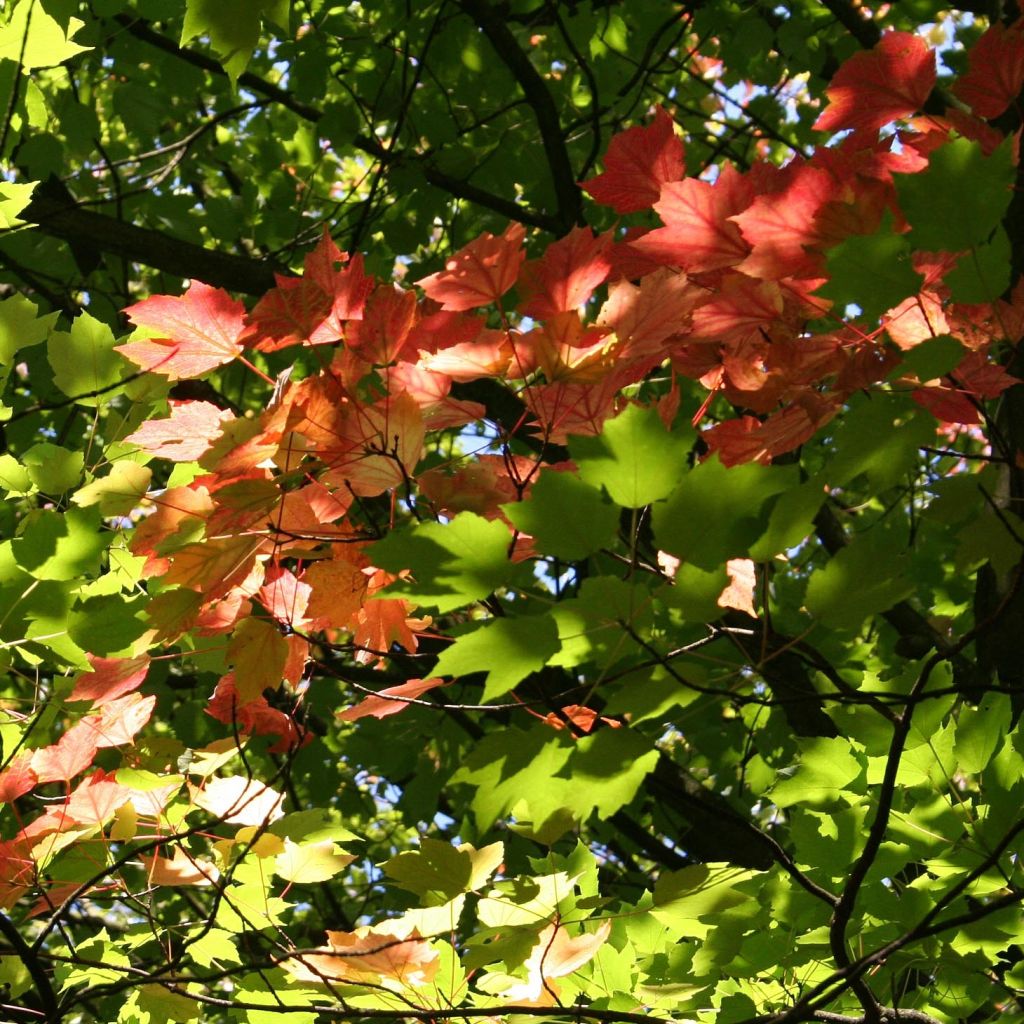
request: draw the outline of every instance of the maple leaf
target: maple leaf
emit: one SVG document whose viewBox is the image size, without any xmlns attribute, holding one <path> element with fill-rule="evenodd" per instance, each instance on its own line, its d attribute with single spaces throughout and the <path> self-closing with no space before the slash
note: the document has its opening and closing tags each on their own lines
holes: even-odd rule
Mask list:
<svg viewBox="0 0 1024 1024">
<path fill-rule="evenodd" d="M 606 327 L 585 326 L 577 312 L 568 312 L 554 315 L 542 325 L 515 340 L 516 354 L 515 362 L 519 374 L 526 377 L 538 369 L 542 371 L 546 380 L 552 382 L 560 380 L 597 381 L 605 375 L 614 357 L 617 340 Z"/>
<path fill-rule="evenodd" d="M 416 401 L 406 393 L 399 393 L 373 405 L 350 404 L 338 423 L 336 440 L 321 449 L 320 454 L 328 468 L 323 478 L 326 483 L 352 490 L 355 494 L 370 496 L 381 493 L 389 488 L 402 486 L 411 478 L 422 455 L 425 432 L 422 414 Z"/>
<path fill-rule="evenodd" d="M 312 590 L 306 613 L 315 629 L 336 628 L 345 628 L 356 614 L 364 602 L 369 580 L 364 570 L 365 559 L 359 558 L 352 553 L 348 546 L 340 545 L 334 549 L 334 558 L 316 562 L 307 570 L 304 578 Z"/>
<path fill-rule="evenodd" d="M 350 722 L 369 716 L 381 719 L 402 712 L 411 705 L 400 698 L 418 698 L 425 692 L 445 684 L 442 678 L 436 677 L 425 679 L 411 679 L 404 683 L 380 690 L 377 695 L 367 697 L 355 706 L 336 713 L 337 720 Z"/>
<path fill-rule="evenodd" d="M 419 619 L 410 617 L 411 606 L 405 600 L 375 597 L 375 600 L 366 600 L 351 621 L 350 626 L 353 632 L 353 642 L 362 649 L 357 652 L 355 660 L 365 663 L 384 658 L 395 643 L 411 653 L 418 649 L 418 641 L 414 630 L 425 628 L 431 621 L 429 617 Z M 383 570 L 368 570 L 367 597 L 373 597 L 395 578 Z"/>
<path fill-rule="evenodd" d="M 885 314 L 882 319 L 882 323 L 893 342 L 901 349 L 905 351 L 938 336 L 948 334 L 949 325 L 943 309 L 941 298 L 932 291 L 923 291 L 918 295 L 909 297 Z"/>
<path fill-rule="evenodd" d="M 727 467 L 749 462 L 768 463 L 774 457 L 796 448 L 808 440 L 839 411 L 839 400 L 834 397 L 825 397 L 812 393 L 805 396 L 802 404 L 793 404 L 771 415 L 763 422 L 752 416 L 745 416 L 720 423 L 704 431 L 701 436 L 712 452 L 717 453 L 723 465 Z"/>
<path fill-rule="evenodd" d="M 218 683 L 205 711 L 213 718 L 237 730 L 242 735 L 252 734 L 277 736 L 279 741 L 267 749 L 273 753 L 283 753 L 301 746 L 313 739 L 310 733 L 301 734 L 293 718 L 278 708 L 271 707 L 263 696 L 243 703 L 236 688 L 234 673 L 227 673 Z M 301 638 L 293 637 L 287 639 L 296 640 Z"/>
<path fill-rule="evenodd" d="M 432 373 L 443 374 L 450 381 L 466 382 L 489 377 L 499 377 L 509 372 L 514 363 L 515 350 L 506 331 L 488 329 L 481 332 L 471 341 L 451 345 L 436 353 L 424 355 L 419 361 L 419 367 Z"/>
<path fill-rule="evenodd" d="M 67 699 L 71 701 L 91 701 L 97 706 L 138 689 L 148 674 L 150 659 L 148 655 L 131 658 L 104 658 L 88 655 L 92 671 L 78 675 L 72 690 Z"/>
<path fill-rule="evenodd" d="M 718 607 L 730 608 L 745 612 L 753 618 L 757 617 L 754 603 L 757 580 L 755 563 L 748 558 L 729 559 L 725 565 L 730 582 L 717 599 Z"/>
<path fill-rule="evenodd" d="M 457 399 L 450 395 L 452 380 L 448 375 L 411 362 L 400 362 L 387 370 L 389 389 L 397 392 L 406 391 L 420 407 L 426 430 L 431 431 L 462 425 L 486 418 L 486 409 L 481 403 Z"/>
<path fill-rule="evenodd" d="M 809 277 L 818 270 L 821 257 L 806 250 L 822 240 L 816 224 L 816 217 L 826 204 L 837 197 L 837 182 L 829 172 L 807 164 L 793 163 L 783 170 L 784 179 L 773 192 L 758 195 L 745 210 L 730 219 L 740 227 L 744 238 L 753 249 L 735 269 L 750 276 L 765 279 L 777 279 L 790 276 Z"/>
<path fill-rule="evenodd" d="M 548 1006 L 557 1004 L 559 991 L 554 979 L 570 975 L 592 960 L 601 946 L 606 942 L 611 930 L 611 922 L 606 920 L 601 923 L 596 931 L 570 938 L 567 930 L 559 924 L 550 924 L 540 932 L 525 965 L 528 980 L 503 991 L 503 998 L 511 1005 Z"/>
<path fill-rule="evenodd" d="M 148 856 L 144 854 L 140 856 L 149 885 L 173 887 L 188 886 L 207 886 L 216 882 L 220 875 L 216 866 L 207 861 L 191 856 L 179 843 L 172 848 L 172 856 L 168 858 L 155 854 Z"/>
<path fill-rule="evenodd" d="M 633 358 L 660 355 L 662 342 L 689 331 L 693 310 L 706 296 L 706 291 L 691 284 L 686 274 L 664 267 L 644 277 L 638 286 L 623 280 L 610 286 L 608 297 L 598 316 L 598 323 L 612 328 L 620 341 L 624 352 Z"/>
<path fill-rule="evenodd" d="M 301 627 L 305 620 L 305 614 L 313 589 L 309 583 L 301 580 L 287 568 L 275 567 L 267 571 L 264 582 L 257 595 L 258 599 L 276 620 L 286 626 Z"/>
<path fill-rule="evenodd" d="M 738 226 L 731 218 L 743 211 L 754 198 L 753 185 L 730 164 L 725 164 L 713 184 L 694 177 L 665 185 L 654 207 L 665 227 L 652 230 L 628 243 L 629 248 L 658 263 L 679 266 L 692 273 L 706 272 L 736 265 L 746 257 L 750 248 Z"/>
<path fill-rule="evenodd" d="M 497 302 L 515 283 L 525 254 L 522 247 L 526 229 L 520 224 L 512 223 L 500 237 L 486 232 L 447 259 L 444 270 L 428 276 L 417 282 L 430 298 L 440 303 L 443 311 L 458 312 Z"/>
<path fill-rule="evenodd" d="M 968 53 L 968 70 L 953 86 L 954 94 L 970 106 L 976 116 L 987 119 L 997 118 L 1016 100 L 1024 86 L 1024 20 L 1018 19 L 1011 27 L 997 21 L 988 28 Z"/>
<path fill-rule="evenodd" d="M 79 784 L 70 795 L 63 809 L 70 819 L 79 824 L 102 824 L 111 818 L 119 808 L 129 801 L 132 795 L 132 789 L 117 782 L 113 773 L 109 774 L 101 769 L 97 769 Z"/>
<path fill-rule="evenodd" d="M 675 135 L 673 118 L 659 105 L 651 125 L 632 127 L 612 138 L 604 159 L 605 171 L 580 184 L 598 203 L 611 206 L 620 214 L 640 211 L 649 208 L 658 198 L 664 183 L 678 181 L 684 171 L 684 149 L 682 141 Z"/>
<path fill-rule="evenodd" d="M 203 788 L 194 790 L 192 798 L 194 804 L 230 824 L 261 826 L 266 822 L 276 820 L 283 816 L 283 796 L 260 782 L 240 776 L 208 780 Z"/>
<path fill-rule="evenodd" d="M 893 31 L 884 34 L 872 51 L 856 53 L 843 64 L 834 76 L 826 90 L 830 103 L 812 127 L 821 131 L 853 130 L 873 133 L 895 119 L 905 117 L 922 109 L 937 79 L 934 54 L 921 37 L 910 33 Z"/>
<path fill-rule="evenodd" d="M 63 734 L 56 744 L 33 751 L 30 768 L 35 774 L 39 783 L 59 781 L 68 781 L 91 765 L 98 748 L 95 731 L 90 728 L 80 728 L 76 725 Z"/>
<path fill-rule="evenodd" d="M 693 314 L 692 339 L 697 340 L 728 342 L 740 342 L 762 327 L 770 325 L 780 317 L 784 304 L 780 289 L 775 282 L 756 280 L 734 272 L 728 276 L 711 299 L 697 308 Z"/>
<path fill-rule="evenodd" d="M 301 981 L 341 980 L 377 984 L 392 990 L 423 987 L 434 978 L 440 965 L 439 952 L 422 939 L 415 928 L 409 929 L 401 919 L 358 928 L 353 932 L 327 931 L 328 944 L 322 953 L 306 953 L 285 965 Z"/>
<path fill-rule="evenodd" d="M 336 247 L 325 227 L 320 243 L 305 257 L 303 278 L 295 278 L 276 275 L 277 286 L 261 298 L 248 317 L 242 341 L 257 351 L 272 352 L 297 344 L 315 345 L 333 343 L 345 337 L 346 321 L 361 319 L 367 298 L 374 285 L 373 278 L 364 274 L 362 257 L 358 254 L 351 260 Z M 346 264 L 339 270 L 335 268 L 338 263 Z"/>
<path fill-rule="evenodd" d="M 374 364 L 385 365 L 394 361 L 406 346 L 418 316 L 416 294 L 412 291 L 404 290 L 394 285 L 382 285 L 376 289 L 370 297 L 361 319 L 352 324 L 346 339 L 348 347 L 359 356 Z"/>
<path fill-rule="evenodd" d="M 245 704 L 261 696 L 265 689 L 275 689 L 282 683 L 284 667 L 288 653 L 287 645 L 278 628 L 265 619 L 247 618 L 236 629 L 228 648 L 227 658 L 235 667 L 236 685 L 241 703 Z"/>
<path fill-rule="evenodd" d="M 97 713 L 81 719 L 69 732 L 80 730 L 85 734 L 91 734 L 91 741 L 98 749 L 134 743 L 135 734 L 149 721 L 156 703 L 156 695 L 144 697 L 136 693 L 129 694 L 103 703 Z"/>
<path fill-rule="evenodd" d="M 13 757 L 0 773 L 0 804 L 9 804 L 35 787 L 39 780 L 32 766 L 34 751 L 23 751 Z"/>
<path fill-rule="evenodd" d="M 153 419 L 145 421 L 138 429 L 124 439 L 125 443 L 134 444 L 152 456 L 178 462 L 191 462 L 199 458 L 212 444 L 220 434 L 224 424 L 233 419 L 233 414 L 205 401 L 173 400 L 169 400 L 170 416 L 164 419 Z"/>
<path fill-rule="evenodd" d="M 575 311 L 587 301 L 595 289 L 606 280 L 611 270 L 610 249 L 612 242 L 611 231 L 595 236 L 589 228 L 575 227 L 569 234 L 550 245 L 540 259 L 525 262 L 520 275 L 519 287 L 524 299 L 520 304 L 520 313 L 539 320 L 565 312 Z"/>
<path fill-rule="evenodd" d="M 143 370 L 162 374 L 173 380 L 197 377 L 233 360 L 244 351 L 240 340 L 244 327 L 245 309 L 242 303 L 232 299 L 225 290 L 193 281 L 185 294 L 177 297 L 162 295 L 152 297 L 127 308 L 125 312 L 135 325 L 155 333 L 155 338 L 130 342 L 115 348 Z"/>
<path fill-rule="evenodd" d="M 243 586 L 260 572 L 255 560 L 265 542 L 264 538 L 242 534 L 187 544 L 176 552 L 164 576 L 165 582 L 181 585 L 201 592 L 208 601 L 223 597 L 234 587 Z M 263 579 L 253 578 L 252 593 L 259 589 Z"/>
</svg>

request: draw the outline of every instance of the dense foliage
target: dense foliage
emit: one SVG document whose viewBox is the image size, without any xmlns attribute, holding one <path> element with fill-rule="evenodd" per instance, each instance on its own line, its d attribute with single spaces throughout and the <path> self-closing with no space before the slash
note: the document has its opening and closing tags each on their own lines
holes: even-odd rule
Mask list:
<svg viewBox="0 0 1024 1024">
<path fill-rule="evenodd" d="M 12 0 L 0 14 L 0 371 L 2 382 L 0 649 L 5 675 L 0 712 L 0 1020 L 21 1023 L 494 1019 L 757 1024 L 987 1021 L 1022 1016 L 1023 657 L 1024 424 L 1017 345 L 1024 333 L 1024 192 L 1017 163 L 1024 83 L 1024 26 L 1015 5 L 792 3 L 441 2 L 342 4 L 313 0 Z"/>
</svg>

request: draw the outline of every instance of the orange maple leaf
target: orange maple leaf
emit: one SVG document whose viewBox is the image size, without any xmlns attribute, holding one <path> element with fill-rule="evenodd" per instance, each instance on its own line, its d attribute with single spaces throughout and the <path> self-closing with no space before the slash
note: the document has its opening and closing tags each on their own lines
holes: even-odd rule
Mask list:
<svg viewBox="0 0 1024 1024">
<path fill-rule="evenodd" d="M 431 299 L 440 302 L 443 310 L 458 312 L 497 302 L 515 283 L 525 254 L 522 247 L 526 229 L 520 224 L 512 223 L 500 237 L 485 232 L 446 260 L 445 269 L 417 282 Z"/>
</svg>

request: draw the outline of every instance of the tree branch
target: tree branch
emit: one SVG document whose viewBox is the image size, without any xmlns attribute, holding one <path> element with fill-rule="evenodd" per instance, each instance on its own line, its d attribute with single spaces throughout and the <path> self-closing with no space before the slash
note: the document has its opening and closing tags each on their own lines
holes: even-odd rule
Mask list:
<svg viewBox="0 0 1024 1024">
<path fill-rule="evenodd" d="M 351 138 L 354 147 L 381 161 L 386 166 L 396 166 L 403 163 L 418 163 L 427 182 L 457 198 L 465 200 L 521 223 L 558 234 L 563 226 L 560 220 L 517 204 L 503 197 L 495 195 L 466 181 L 447 174 L 432 165 L 427 154 L 409 154 L 402 151 L 390 151 L 375 138 L 358 133 Z M 171 39 L 156 31 L 143 19 L 119 13 L 114 19 L 137 39 L 212 74 L 226 77 L 226 72 L 217 61 L 195 50 L 180 46 Z M 302 102 L 280 87 L 251 72 L 245 72 L 239 76 L 238 84 L 275 102 L 309 123 L 317 124 L 324 112 L 313 105 Z"/>
<path fill-rule="evenodd" d="M 551 172 L 553 186 L 558 206 L 559 234 L 567 233 L 574 225 L 584 223 L 581 194 L 569 157 L 559 117 L 550 90 L 542 77 L 521 47 L 504 19 L 487 0 L 462 0 L 462 7 L 477 23 L 522 90 L 535 116 Z"/>
<path fill-rule="evenodd" d="M 271 263 L 208 249 L 155 230 L 141 227 L 82 208 L 61 184 L 52 179 L 38 186 L 28 207 L 20 214 L 22 219 L 37 226 L 42 232 L 72 244 L 81 243 L 130 261 L 139 263 L 181 278 L 191 278 L 246 294 L 259 295 L 274 287 L 274 272 L 287 273 L 287 269 Z"/>
</svg>

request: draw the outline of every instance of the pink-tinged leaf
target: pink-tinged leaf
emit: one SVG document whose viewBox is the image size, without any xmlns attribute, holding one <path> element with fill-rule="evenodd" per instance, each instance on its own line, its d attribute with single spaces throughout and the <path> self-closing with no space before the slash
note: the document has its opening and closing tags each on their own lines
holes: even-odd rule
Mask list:
<svg viewBox="0 0 1024 1024">
<path fill-rule="evenodd" d="M 684 173 L 684 149 L 682 141 L 675 135 L 673 118 L 663 108 L 657 107 L 653 123 L 648 126 L 631 128 L 613 137 L 604 160 L 605 171 L 583 183 L 582 187 L 599 203 L 611 206 L 619 213 L 637 212 L 651 207 L 658 198 L 663 184 L 677 181 Z"/>
<path fill-rule="evenodd" d="M 411 331 L 408 341 L 410 347 L 430 353 L 454 345 L 472 341 L 484 330 L 486 323 L 484 318 L 477 315 L 466 315 L 441 309 L 432 300 L 426 300 L 423 304 L 420 318 Z"/>
<path fill-rule="evenodd" d="M 224 424 L 234 418 L 232 413 L 205 401 L 186 401 L 170 400 L 170 417 L 163 419 L 147 420 L 134 432 L 123 440 L 127 443 L 137 445 L 152 456 L 178 462 L 191 462 L 199 458 L 220 435 Z"/>
<path fill-rule="evenodd" d="M 269 821 L 274 821 L 283 816 L 283 796 L 259 782 L 247 779 L 243 775 L 208 780 L 203 789 L 194 791 L 193 803 L 230 824 L 260 826 Z"/>
<path fill-rule="evenodd" d="M 613 414 L 621 382 L 613 376 L 607 376 L 604 380 L 594 383 L 563 382 L 531 387 L 524 396 L 525 404 L 546 431 L 545 437 L 554 443 L 563 444 L 571 434 L 589 436 L 599 434 L 607 418 Z"/>
<path fill-rule="evenodd" d="M 430 299 L 440 302 L 443 310 L 457 312 L 495 303 L 515 284 L 525 255 L 522 245 L 525 235 L 525 227 L 513 222 L 500 237 L 486 232 L 447 259 L 444 270 L 422 279 L 418 283 Z"/>
<path fill-rule="evenodd" d="M 611 231 L 595 236 L 589 228 L 576 227 L 566 236 L 550 245 L 541 259 L 529 261 L 523 266 L 520 278 L 520 291 L 526 300 L 520 304 L 520 311 L 525 315 L 537 319 L 544 319 L 565 312 L 575 311 L 590 298 L 594 290 L 607 279 L 611 269 L 609 254 L 612 241 Z"/>
<path fill-rule="evenodd" d="M 362 927 L 351 933 L 327 931 L 328 946 L 321 948 L 323 952 L 301 954 L 284 965 L 298 980 L 309 981 L 339 980 L 375 984 L 386 989 L 398 990 L 425 986 L 436 976 L 440 961 L 438 951 L 421 939 L 417 929 L 410 929 L 401 920 L 380 922 L 372 927 Z"/>
<path fill-rule="evenodd" d="M 705 272 L 736 265 L 746 257 L 750 249 L 737 224 L 730 219 L 747 208 L 755 196 L 751 183 L 730 164 L 725 164 L 714 184 L 693 178 L 664 185 L 660 199 L 654 205 L 665 226 L 649 232 L 629 243 L 629 247 L 645 257 L 667 265 L 679 266 L 692 273 Z"/>
<path fill-rule="evenodd" d="M 92 671 L 80 674 L 77 678 L 73 690 L 67 699 L 73 701 L 91 701 L 96 706 L 120 697 L 137 689 L 145 679 L 149 669 L 150 660 L 147 654 L 134 658 L 104 658 L 88 655 Z"/>
<path fill-rule="evenodd" d="M 400 362 L 388 370 L 388 378 L 391 392 L 406 391 L 418 404 L 422 413 L 426 430 L 430 431 L 464 425 L 486 417 L 486 409 L 482 404 L 470 401 L 458 400 L 450 395 L 452 379 L 447 375 L 410 362 Z"/>
<path fill-rule="evenodd" d="M 72 728 L 71 733 L 80 730 L 91 735 L 91 739 L 97 748 L 101 748 L 133 744 L 136 733 L 149 721 L 156 702 L 155 694 L 144 698 L 135 692 L 104 703 L 98 713 L 82 719 Z"/>
<path fill-rule="evenodd" d="M 916 389 L 911 394 L 912 399 L 935 416 L 940 422 L 973 425 L 981 422 L 981 416 L 977 406 L 971 401 L 967 391 L 945 385 Z"/>
<path fill-rule="evenodd" d="M 423 452 L 425 428 L 419 405 L 407 393 L 392 394 L 374 405 L 349 405 L 339 427 L 337 439 L 321 451 L 321 457 L 329 468 L 322 478 L 325 483 L 365 496 L 377 495 L 392 487 L 401 487 L 411 478 Z"/>
<path fill-rule="evenodd" d="M 968 70 L 953 87 L 954 95 L 969 105 L 977 117 L 988 119 L 997 118 L 1016 100 L 1024 84 L 1024 20 L 1019 20 L 1009 28 L 999 21 L 989 27 L 968 53 Z"/>
<path fill-rule="evenodd" d="M 91 729 L 75 726 L 62 735 L 57 743 L 47 747 L 37 749 L 32 753 L 31 768 L 40 783 L 59 781 L 69 781 L 90 766 L 98 748 L 95 732 Z"/>
<path fill-rule="evenodd" d="M 380 690 L 377 695 L 367 697 L 357 705 L 337 713 L 338 720 L 351 722 L 369 716 L 380 719 L 402 712 L 410 706 L 408 701 L 401 698 L 417 699 L 425 692 L 445 684 L 443 679 L 437 677 L 426 679 L 414 679 L 402 684 Z"/>
<path fill-rule="evenodd" d="M 101 824 L 112 818 L 117 810 L 131 799 L 133 792 L 130 788 L 116 782 L 114 775 L 98 769 L 79 784 L 71 794 L 63 810 L 74 822 L 84 825 Z"/>
<path fill-rule="evenodd" d="M 213 884 L 219 877 L 219 871 L 213 863 L 193 857 L 179 844 L 173 847 L 172 858 L 167 858 L 155 854 L 151 856 L 141 855 L 140 859 L 146 872 L 149 885 L 170 887 L 193 886 L 207 886 Z"/>
<path fill-rule="evenodd" d="M 8 765 L 0 773 L 0 804 L 8 804 L 33 789 L 38 782 L 38 777 L 32 767 L 33 751 L 23 751 L 12 758 Z"/>
<path fill-rule="evenodd" d="M 300 581 L 289 569 L 278 568 L 268 569 L 264 584 L 257 595 L 258 599 L 277 621 L 287 626 L 300 626 L 305 620 L 305 613 L 313 588 L 307 583 Z"/>
<path fill-rule="evenodd" d="M 751 559 L 740 558 L 727 560 L 726 566 L 729 583 L 717 600 L 717 606 L 724 608 L 730 608 L 742 611 L 754 618 L 757 617 L 754 601 L 757 581 L 755 564 Z"/>
<path fill-rule="evenodd" d="M 193 378 L 232 361 L 243 351 L 240 339 L 244 327 L 245 309 L 242 303 L 232 299 L 225 290 L 194 281 L 183 296 L 155 296 L 128 307 L 125 312 L 136 326 L 155 332 L 157 336 L 154 340 L 141 340 L 118 346 L 117 350 L 143 369 L 162 374 L 172 379 Z"/>
<path fill-rule="evenodd" d="M 596 931 L 571 938 L 565 928 L 557 924 L 551 924 L 541 931 L 526 962 L 527 980 L 503 991 L 502 998 L 512 1005 L 548 1006 L 556 1003 L 559 991 L 554 979 L 571 975 L 591 960 L 610 935 L 611 922 L 607 920 L 601 923 Z"/>
<path fill-rule="evenodd" d="M 812 127 L 821 131 L 853 130 L 873 133 L 893 120 L 906 117 L 922 109 L 936 82 L 935 56 L 923 38 L 906 32 L 888 32 L 872 50 L 855 54 L 842 65 L 826 89 L 830 103 Z"/>
<path fill-rule="evenodd" d="M 516 340 L 516 358 L 517 376 L 526 376 L 539 368 L 548 382 L 567 380 L 585 382 L 597 382 L 605 376 L 616 358 L 617 339 L 607 327 L 585 326 L 577 312 L 566 312 L 551 317 L 543 324 Z"/>
</svg>

